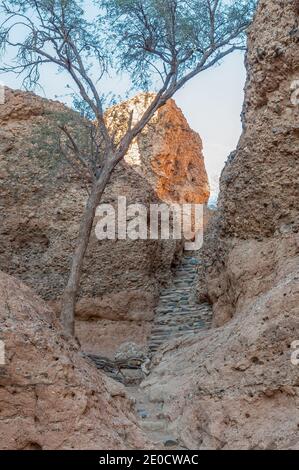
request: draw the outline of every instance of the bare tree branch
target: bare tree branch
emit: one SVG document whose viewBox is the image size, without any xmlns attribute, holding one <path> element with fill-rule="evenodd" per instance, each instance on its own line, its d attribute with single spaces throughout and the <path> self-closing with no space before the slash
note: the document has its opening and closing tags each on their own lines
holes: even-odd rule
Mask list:
<svg viewBox="0 0 299 470">
<path fill-rule="evenodd" d="M 81 99 L 79 105 L 84 117 L 79 126 L 84 135 L 76 135 L 76 130 L 65 124 L 58 125 L 60 133 L 59 142 L 60 153 L 86 185 L 89 195 L 82 218 L 78 238 L 71 265 L 69 278 L 62 301 L 62 321 L 69 334 L 74 334 L 74 312 L 84 257 L 88 244 L 96 209 L 115 167 L 125 156 L 132 142 L 150 121 L 156 112 L 180 89 L 195 76 L 213 66 L 237 49 L 243 49 L 245 42 L 245 32 L 251 20 L 256 0 L 233 0 L 229 2 L 218 0 L 97 0 L 98 12 L 93 22 L 87 21 L 83 10 L 77 0 L 0 0 L 0 12 L 5 16 L 0 26 L 0 52 L 8 49 L 16 51 L 15 59 L 9 64 L 0 65 L 0 72 L 13 72 L 24 77 L 23 85 L 31 87 L 39 83 L 42 66 L 46 64 L 54 64 L 59 71 L 64 71 L 76 86 Z M 159 78 L 159 87 L 153 99 L 138 121 L 133 124 L 133 112 L 130 113 L 125 134 L 118 138 L 118 127 L 114 122 L 109 130 L 105 119 L 104 100 L 99 90 L 101 79 L 107 76 L 108 64 L 116 66 L 116 70 L 130 75 L 134 86 L 146 88 Z M 22 29 L 22 39 L 14 39 L 14 33 Z M 87 121 L 86 116 L 92 116 L 93 122 Z"/>
</svg>

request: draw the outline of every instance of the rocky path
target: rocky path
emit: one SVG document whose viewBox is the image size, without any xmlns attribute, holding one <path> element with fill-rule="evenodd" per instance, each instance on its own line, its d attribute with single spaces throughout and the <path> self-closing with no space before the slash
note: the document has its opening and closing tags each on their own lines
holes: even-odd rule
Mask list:
<svg viewBox="0 0 299 470">
<path fill-rule="evenodd" d="M 195 284 L 197 277 L 197 270 L 200 260 L 187 252 L 183 258 L 181 264 L 177 267 L 171 287 L 166 288 L 161 292 L 159 304 L 156 309 L 156 313 L 149 343 L 149 348 L 152 355 L 166 342 L 174 338 L 178 338 L 185 335 L 194 333 L 203 328 L 209 327 L 211 320 L 211 306 L 206 303 L 200 304 L 196 303 L 195 294 Z"/>
<path fill-rule="evenodd" d="M 181 264 L 177 267 L 172 284 L 170 287 L 164 289 L 161 294 L 159 304 L 156 310 L 156 314 L 149 343 L 149 349 L 154 363 L 156 353 L 169 341 L 173 339 L 179 338 L 183 339 L 187 336 L 195 334 L 201 329 L 210 327 L 212 316 L 211 306 L 208 304 L 197 304 L 195 301 L 195 285 L 197 278 L 197 270 L 200 260 L 190 253 L 186 253 Z M 139 418 L 141 427 L 155 444 L 157 449 L 173 449 L 178 450 L 186 448 L 179 441 L 170 429 L 171 425 L 169 418 L 164 412 L 164 401 L 152 403 L 145 390 L 139 387 L 132 387 L 129 390 L 136 400 L 136 411 Z M 163 397 L 163 389 L 161 394 Z"/>
<path fill-rule="evenodd" d="M 197 270 L 201 260 L 188 251 L 175 271 L 172 283 L 161 292 L 160 300 L 155 312 L 155 317 L 149 341 L 149 357 L 151 361 L 151 369 L 150 374 L 154 374 L 154 364 L 163 348 L 168 342 L 177 339 L 183 340 L 189 336 L 196 334 L 200 330 L 211 327 L 212 311 L 210 304 L 204 303 L 200 304 L 196 303 L 195 293 L 197 280 Z M 89 359 L 93 361 L 98 368 L 104 371 L 113 378 L 122 382 L 126 385 L 129 393 L 135 400 L 135 408 L 142 428 L 150 440 L 155 443 L 155 449 L 185 449 L 171 430 L 171 423 L 169 417 L 164 413 L 163 384 L 161 386 L 160 401 L 152 402 L 146 390 L 139 386 L 141 375 L 140 366 L 142 362 L 134 359 L 122 361 L 112 361 L 100 356 L 88 355 Z M 137 369 L 137 380 L 128 380 L 129 369 Z M 122 370 L 126 371 L 124 375 L 120 374 Z"/>
</svg>

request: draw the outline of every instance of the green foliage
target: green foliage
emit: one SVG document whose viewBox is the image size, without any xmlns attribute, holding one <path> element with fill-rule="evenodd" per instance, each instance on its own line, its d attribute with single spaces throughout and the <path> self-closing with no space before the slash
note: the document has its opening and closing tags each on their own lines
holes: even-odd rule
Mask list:
<svg viewBox="0 0 299 470">
<path fill-rule="evenodd" d="M 116 63 L 121 70 L 129 71 L 136 86 L 146 87 L 152 84 L 153 72 L 164 78 L 173 65 L 178 65 L 177 78 L 181 78 L 199 63 L 208 52 L 210 61 L 221 51 L 233 45 L 237 48 L 243 48 L 245 44 L 245 32 L 252 18 L 256 5 L 256 0 L 232 0 L 228 1 L 218 0 L 106 0 L 104 2 L 113 33 L 112 40 L 115 50 L 115 41 L 117 41 L 117 58 Z"/>
<path fill-rule="evenodd" d="M 73 106 L 76 111 L 84 118 L 90 120 L 90 121 L 95 120 L 95 114 L 90 107 L 86 101 L 82 100 L 82 98 L 76 94 L 73 94 Z"/>
<path fill-rule="evenodd" d="M 93 123 L 81 117 L 81 115 L 70 110 L 63 111 L 48 111 L 46 114 L 46 119 L 44 123 L 34 128 L 31 137 L 31 145 L 32 143 L 31 155 L 39 160 L 39 165 L 48 170 L 49 174 L 54 174 L 57 170 L 65 168 L 65 172 L 71 174 L 75 174 L 85 181 L 91 180 L 87 173 L 87 168 L 92 175 L 93 169 L 92 164 L 100 166 L 100 154 L 96 155 L 95 143 L 94 140 L 97 136 Z M 63 130 L 64 129 L 70 133 L 71 137 L 79 152 L 75 152 L 68 137 Z M 79 154 L 81 161 L 77 159 Z"/>
<path fill-rule="evenodd" d="M 62 136 L 61 127 L 66 125 L 71 127 L 74 133 L 79 134 L 79 131 L 82 127 L 76 114 L 71 111 L 67 112 L 47 111 L 45 114 L 45 121 L 34 127 L 31 134 L 30 139 L 32 145 L 31 154 L 39 159 L 41 165 L 50 168 L 56 168 L 61 165 L 62 157 L 60 143 Z"/>
<path fill-rule="evenodd" d="M 59 71 L 68 68 L 68 64 L 73 64 L 78 70 L 82 64 L 86 72 L 96 65 L 98 77 L 105 73 L 108 63 L 101 21 L 87 21 L 83 7 L 85 2 L 81 0 L 6 0 L 0 2 L 0 13 L 4 20 L 0 25 L 0 52 L 4 53 L 7 47 L 17 52 L 10 65 L 0 65 L 0 72 L 15 72 L 24 76 L 23 84 L 26 89 L 32 89 L 39 83 L 41 66 L 48 63 L 56 65 Z M 23 39 L 16 40 L 21 34 Z"/>
<path fill-rule="evenodd" d="M 0 11 L 4 16 L 4 20 L 0 26 L 0 50 L 4 51 L 8 46 L 17 51 L 14 62 L 9 65 L 0 65 L 0 70 L 21 73 L 24 78 L 24 87 L 33 88 L 39 83 L 41 66 L 48 63 L 56 64 L 58 71 L 66 70 L 74 81 L 74 74 L 81 81 L 88 94 L 93 98 L 94 92 L 92 88 L 104 77 L 108 79 L 108 69 L 113 66 L 115 70 L 128 72 L 135 87 L 148 88 L 158 80 L 159 86 L 171 69 L 175 67 L 176 79 L 180 79 L 199 64 L 205 56 L 213 65 L 216 55 L 231 47 L 242 48 L 245 44 L 245 32 L 252 18 L 257 0 L 93 0 L 92 17 L 87 20 L 87 10 L 90 0 L 0 0 Z M 15 42 L 13 34 L 22 28 L 23 39 Z M 79 103 L 77 97 L 75 103 L 78 109 Z"/>
</svg>

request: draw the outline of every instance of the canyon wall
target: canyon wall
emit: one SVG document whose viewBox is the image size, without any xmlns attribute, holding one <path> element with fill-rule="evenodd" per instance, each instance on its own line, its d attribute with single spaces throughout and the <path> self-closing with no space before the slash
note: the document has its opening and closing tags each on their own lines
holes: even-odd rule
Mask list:
<svg viewBox="0 0 299 470">
<path fill-rule="evenodd" d="M 29 93 L 5 89 L 5 102 L 0 109 L 0 267 L 4 271 L 20 278 L 59 311 L 59 298 L 66 283 L 70 261 L 77 235 L 81 216 L 87 196 L 85 185 L 75 169 L 70 167 L 62 158 L 57 147 L 57 120 L 63 118 L 75 132 L 80 123 L 77 114 L 59 103 L 46 100 Z M 172 266 L 179 260 L 182 247 L 180 242 L 172 240 L 149 241 L 113 240 L 98 241 L 93 230 L 84 264 L 77 314 L 77 333 L 82 343 L 89 347 L 90 352 L 97 352 L 103 346 L 105 351 L 116 348 L 129 336 L 143 343 L 146 338 L 161 285 L 167 284 L 172 275 Z M 101 202 L 116 206 L 117 196 L 126 196 L 128 204 L 141 203 L 148 207 L 150 203 L 171 202 L 208 202 L 209 188 L 205 169 L 200 137 L 190 129 L 180 109 L 171 101 L 162 108 L 132 145 L 125 159 L 115 170 Z M 142 94 L 107 111 L 106 118 L 117 137 L 123 133 L 128 123 L 129 115 L 133 110 L 133 123 L 148 105 L 152 95 Z"/>
<path fill-rule="evenodd" d="M 293 341 L 299 340 L 299 207 L 298 202 L 299 160 L 299 107 L 295 81 L 299 79 L 299 52 L 298 1 L 260 0 L 256 16 L 249 32 L 248 49 L 246 62 L 248 74 L 243 115 L 244 130 L 236 151 L 231 154 L 222 175 L 218 212 L 209 225 L 202 253 L 203 260 L 198 291 L 199 301 L 207 300 L 213 304 L 215 328 L 205 333 L 168 346 L 161 355 L 150 377 L 143 385 L 154 401 L 163 401 L 165 412 L 174 430 L 189 448 L 236 449 L 299 449 L 298 423 L 299 394 L 298 367 L 291 361 Z M 165 394 L 161 397 L 161 383 L 165 384 Z"/>
<path fill-rule="evenodd" d="M 299 196 L 299 106 L 293 103 L 294 82 L 299 79 L 299 41 L 298 14 L 295 1 L 282 2 L 260 0 L 255 21 L 249 33 L 248 44 L 249 50 L 246 58 L 248 74 L 243 112 L 243 120 L 244 130 L 236 151 L 231 154 L 221 177 L 218 216 L 206 237 L 204 255 L 206 268 L 203 274 L 200 296 L 209 298 L 214 305 L 215 325 L 220 325 L 241 309 L 247 297 L 249 284 L 253 281 L 250 265 L 256 260 L 255 290 L 257 294 L 268 291 L 267 272 L 272 273 L 273 283 L 277 269 L 276 250 L 268 257 L 269 239 L 273 240 L 274 248 L 280 240 L 289 239 L 291 245 L 296 243 L 299 226 L 298 200 Z M 239 251 L 244 239 L 244 248 L 250 255 L 247 262 L 248 268 L 242 266 L 242 273 L 231 265 L 240 263 L 234 255 L 234 247 Z M 261 275 L 264 256 L 266 259 L 265 276 Z M 263 243 L 266 244 L 265 255 L 261 257 Z"/>
<path fill-rule="evenodd" d="M 97 370 L 83 358 L 75 341 L 66 338 L 52 310 L 26 286 L 18 280 L 0 272 L 0 339 L 5 343 L 5 365 L 0 364 L 0 449 L 5 450 L 56 450 L 89 449 L 93 450 L 122 449 L 142 449 L 150 445 L 142 434 L 137 425 L 132 402 L 122 385 L 112 380 Z"/>
</svg>

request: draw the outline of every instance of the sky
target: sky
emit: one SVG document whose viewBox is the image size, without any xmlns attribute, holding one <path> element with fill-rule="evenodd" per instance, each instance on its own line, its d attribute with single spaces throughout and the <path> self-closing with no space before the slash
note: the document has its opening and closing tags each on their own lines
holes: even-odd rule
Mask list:
<svg viewBox="0 0 299 470">
<path fill-rule="evenodd" d="M 199 133 L 202 139 L 205 161 L 211 187 L 213 201 L 217 195 L 219 177 L 229 154 L 236 148 L 241 132 L 241 113 L 244 94 L 244 87 L 246 76 L 243 53 L 235 52 L 224 59 L 222 63 L 202 73 L 190 81 L 175 95 L 174 99 L 185 115 L 192 129 Z M 36 90 L 37 94 L 50 99 L 57 99 L 71 105 L 70 91 L 65 87 L 70 81 L 64 73 L 57 74 L 54 66 L 45 66 L 41 75 L 41 84 L 44 91 Z M 124 95 L 128 87 L 128 80 L 123 77 L 114 76 L 101 83 L 101 91 L 108 92 L 112 89 L 115 94 Z M 0 82 L 12 88 L 21 88 L 21 78 L 10 74 L 0 75 Z"/>
<path fill-rule="evenodd" d="M 244 97 L 244 88 L 246 77 L 244 62 L 244 54 L 238 52 L 227 57 L 222 64 L 199 75 L 186 85 L 184 89 L 178 92 L 175 98 L 177 103 L 183 111 L 192 129 L 198 132 L 202 139 L 206 166 L 213 196 L 217 194 L 220 174 L 229 155 L 236 147 L 242 130 L 241 115 Z"/>
</svg>

